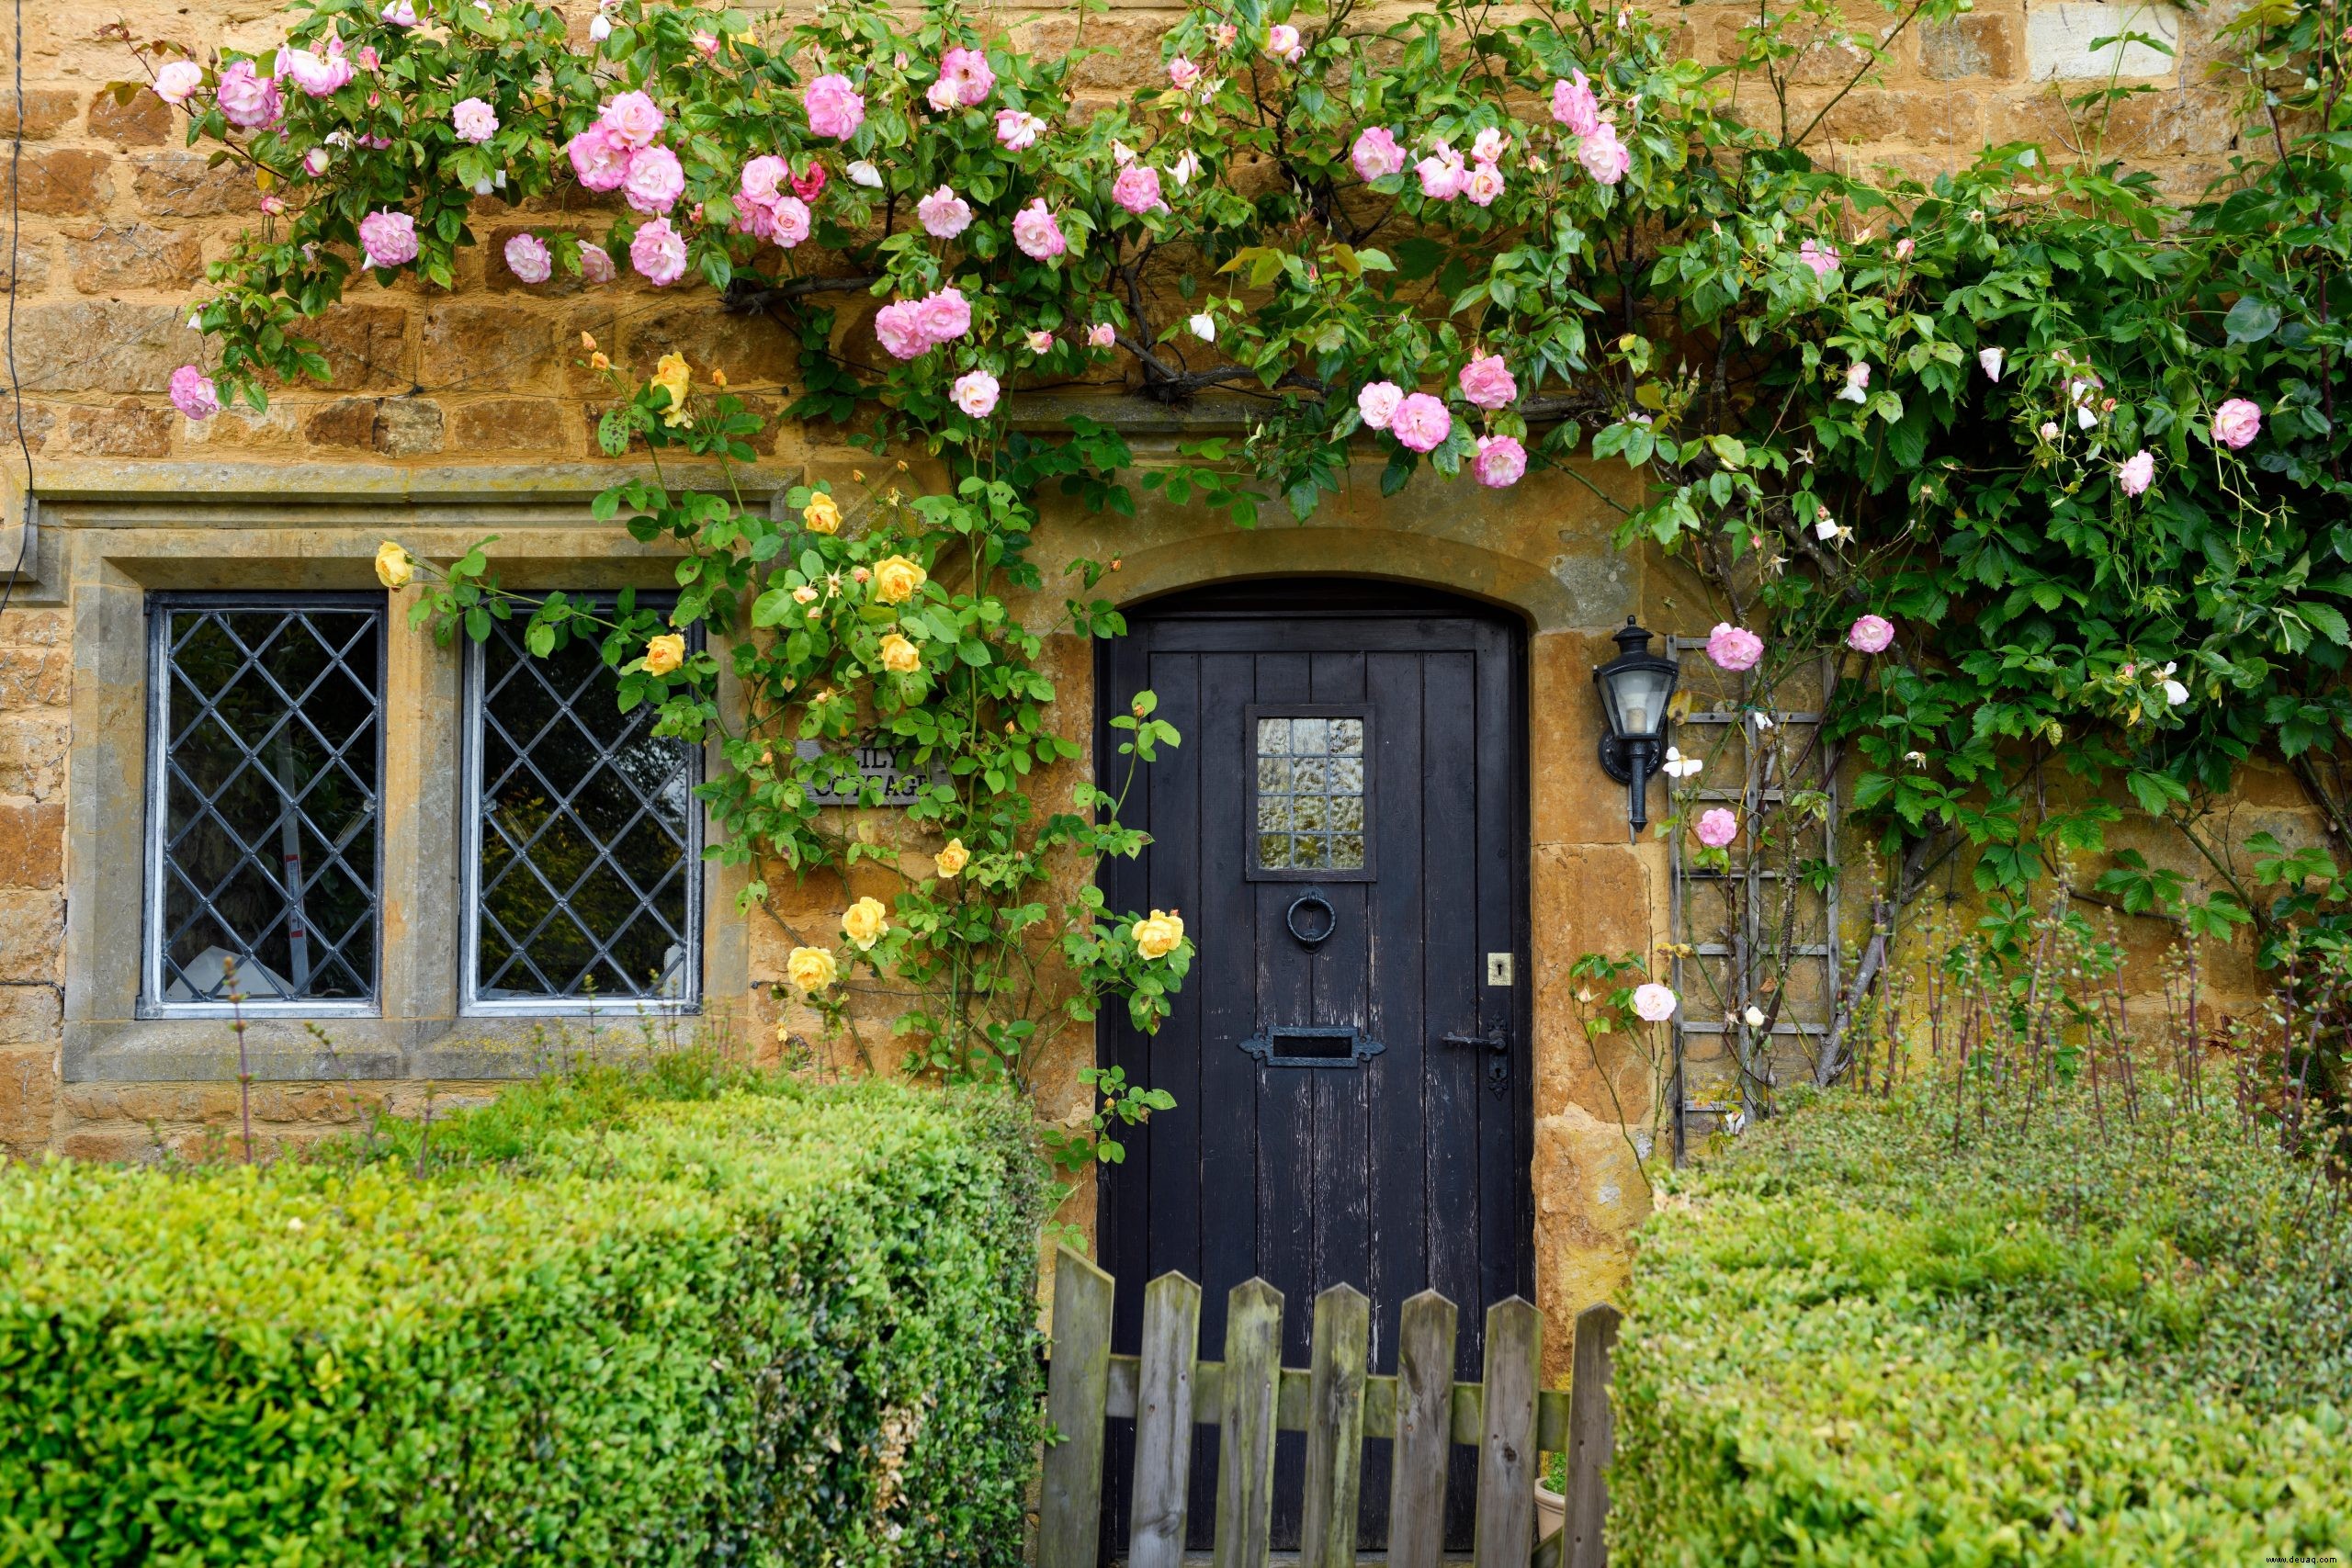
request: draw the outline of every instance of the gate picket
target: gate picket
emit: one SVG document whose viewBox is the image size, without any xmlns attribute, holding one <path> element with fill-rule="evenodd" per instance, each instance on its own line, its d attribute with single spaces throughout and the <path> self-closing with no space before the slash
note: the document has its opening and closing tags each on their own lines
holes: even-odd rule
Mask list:
<svg viewBox="0 0 2352 1568">
<path fill-rule="evenodd" d="M 1390 1568 L 1436 1568 L 1442 1552 L 1447 1473 L 1450 1461 L 1453 1370 L 1457 1333 L 1457 1311 L 1453 1303 L 1431 1290 L 1410 1298 L 1403 1304 L 1398 1346 L 1388 1543 Z"/>
<path fill-rule="evenodd" d="M 1540 1357 L 1541 1314 L 1524 1299 L 1513 1298 L 1492 1305 L 1487 1316 L 1481 1447 L 1476 1499 L 1475 1559 L 1478 1568 L 1516 1568 L 1529 1562 L 1533 1541 L 1533 1496 L 1536 1475 L 1536 1400 Z"/>
<path fill-rule="evenodd" d="M 1355 1559 L 1363 1458 L 1363 1410 L 1371 1303 L 1361 1292 L 1343 1284 L 1323 1291 L 1315 1303 L 1311 1341 L 1310 1404 L 1301 1550 L 1301 1568 L 1351 1568 Z"/>
<path fill-rule="evenodd" d="M 1173 1271 L 1154 1280 L 1147 1287 L 1137 1404 L 1132 1519 L 1128 1568 L 1179 1568 L 1184 1547 L 1193 1443 L 1194 1383 L 1201 1299 L 1200 1286 Z"/>
<path fill-rule="evenodd" d="M 1225 1359 L 1218 1405 L 1221 1429 L 1213 1558 L 1215 1568 L 1265 1568 L 1271 1549 L 1277 1392 L 1283 1302 L 1281 1292 L 1261 1280 L 1252 1279 L 1230 1291 Z"/>
</svg>

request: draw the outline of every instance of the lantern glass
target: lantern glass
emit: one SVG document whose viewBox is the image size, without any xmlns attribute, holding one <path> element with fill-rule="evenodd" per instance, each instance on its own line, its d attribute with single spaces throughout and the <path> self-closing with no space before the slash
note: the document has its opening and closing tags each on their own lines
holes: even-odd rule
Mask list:
<svg viewBox="0 0 2352 1568">
<path fill-rule="evenodd" d="M 1676 683 L 1673 667 L 1658 660 L 1607 671 L 1602 684 L 1611 732 L 1622 740 L 1657 739 L 1664 733 L 1667 705 Z"/>
</svg>

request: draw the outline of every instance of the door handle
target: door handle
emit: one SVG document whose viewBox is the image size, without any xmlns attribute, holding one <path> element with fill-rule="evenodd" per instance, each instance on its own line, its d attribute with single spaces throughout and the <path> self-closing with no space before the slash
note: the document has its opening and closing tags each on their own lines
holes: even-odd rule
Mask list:
<svg viewBox="0 0 2352 1568">
<path fill-rule="evenodd" d="M 1483 1049 L 1487 1055 L 1487 1077 L 1488 1087 L 1498 1096 L 1506 1092 L 1510 1080 L 1510 1041 L 1504 1026 L 1498 1022 L 1481 1033 L 1450 1032 L 1441 1036 L 1441 1043 L 1448 1046 Z"/>
</svg>

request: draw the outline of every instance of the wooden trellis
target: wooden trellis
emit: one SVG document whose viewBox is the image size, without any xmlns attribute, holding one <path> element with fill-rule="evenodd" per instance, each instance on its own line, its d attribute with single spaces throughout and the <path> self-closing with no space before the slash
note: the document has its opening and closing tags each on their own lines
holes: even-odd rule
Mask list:
<svg viewBox="0 0 2352 1568">
<path fill-rule="evenodd" d="M 1827 660 L 1799 695 L 1816 705 L 1758 709 L 1750 676 L 1721 671 L 1705 657 L 1703 637 L 1668 637 L 1668 652 L 1682 666 L 1681 691 L 1690 700 L 1677 741 L 1711 763 L 1698 777 L 1699 806 L 1725 805 L 1738 811 L 1742 828 L 1728 872 L 1693 865 L 1683 831 L 1670 837 L 1673 939 L 1690 951 L 1674 958 L 1671 983 L 1685 1003 L 1675 1026 L 1672 1077 L 1674 1161 L 1680 1165 L 1690 1142 L 1721 1127 L 1730 1115 L 1756 1116 L 1774 1085 L 1804 1078 L 1829 1036 L 1840 985 L 1837 760 L 1819 728 L 1818 699 L 1835 675 Z M 1821 790 L 1828 799 L 1826 818 L 1804 831 L 1818 835 L 1820 858 L 1831 873 L 1825 891 L 1786 887 L 1787 869 L 1765 864 L 1754 851 L 1760 829 L 1797 791 Z M 1797 919 L 1779 977 L 1787 993 L 1767 1038 L 1743 1018 L 1749 1000 L 1765 1006 L 1779 919 L 1793 890 Z M 1732 883 L 1733 919 L 1715 922 L 1721 901 L 1700 894 Z M 1714 984 L 1693 985 L 1692 965 L 1705 965 Z M 1783 777 L 1783 758 L 1797 760 L 1796 777 Z M 1773 723 L 1769 732 L 1755 722 L 1759 711 Z"/>
<path fill-rule="evenodd" d="M 1140 1357 L 1110 1354 L 1114 1280 L 1066 1247 L 1057 1255 L 1046 1414 L 1056 1435 L 1045 1456 L 1038 1568 L 1097 1568 L 1107 1420 L 1136 1421 L 1129 1568 L 1176 1568 L 1183 1562 L 1194 1424 L 1219 1427 L 1214 1568 L 1264 1568 L 1270 1555 L 1276 1432 L 1305 1431 L 1307 1440 L 1300 1563 L 1306 1568 L 1344 1568 L 1354 1563 L 1364 1439 L 1393 1438 L 1387 1563 L 1393 1568 L 1434 1568 L 1441 1562 L 1450 1451 L 1456 1443 L 1477 1448 L 1475 1562 L 1481 1568 L 1605 1568 L 1606 1466 L 1612 1443 L 1608 1370 L 1620 1314 L 1603 1303 L 1578 1315 L 1570 1393 L 1538 1388 L 1542 1314 L 1521 1297 L 1493 1304 L 1487 1315 L 1483 1382 L 1453 1382 L 1457 1308 L 1430 1291 L 1402 1304 L 1396 1376 L 1369 1375 L 1370 1300 L 1350 1285 L 1332 1286 L 1315 1299 L 1309 1369 L 1280 1366 L 1283 1295 L 1257 1278 L 1232 1290 L 1223 1359 L 1198 1358 L 1201 1287 L 1179 1273 L 1163 1274 L 1147 1287 Z M 1566 1526 L 1539 1544 L 1533 1506 L 1540 1455 L 1549 1450 L 1568 1454 Z"/>
</svg>

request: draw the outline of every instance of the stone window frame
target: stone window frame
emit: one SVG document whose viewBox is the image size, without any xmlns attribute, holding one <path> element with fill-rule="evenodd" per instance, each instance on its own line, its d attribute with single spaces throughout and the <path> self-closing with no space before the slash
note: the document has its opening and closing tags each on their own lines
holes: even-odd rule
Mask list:
<svg viewBox="0 0 2352 1568">
<path fill-rule="evenodd" d="M 17 583 L 13 604 L 65 606 L 73 636 L 62 1079 L 70 1082 L 235 1081 L 239 1043 L 228 1019 L 139 1016 L 144 928 L 149 660 L 147 595 L 157 591 L 369 591 L 379 543 L 396 537 L 432 561 L 452 560 L 491 534 L 503 582 L 570 591 L 674 588 L 670 552 L 591 517 L 593 497 L 637 470 L 618 465 L 554 463 L 509 468 L 403 469 L 377 465 L 96 462 L 44 465 L 34 502 L 36 577 Z M 383 839 L 379 896 L 382 931 L 377 1008 L 367 1017 L 322 1008 L 250 1012 L 243 1037 L 247 1067 L 257 1081 L 466 1080 L 534 1076 L 548 1063 L 548 1025 L 582 1022 L 558 1010 L 491 1016 L 460 1012 L 464 652 L 409 623 L 409 598 L 394 597 L 385 626 Z M 702 881 L 702 1011 L 710 1017 L 748 1001 L 751 990 L 747 922 L 732 915 L 750 871 L 707 863 Z M 775 506 L 798 472 L 738 475 L 746 502 Z M 678 1010 L 628 1003 L 587 1021 L 632 1034 L 636 1018 L 676 1019 Z M 731 708 L 740 695 L 723 675 L 719 701 Z"/>
</svg>

